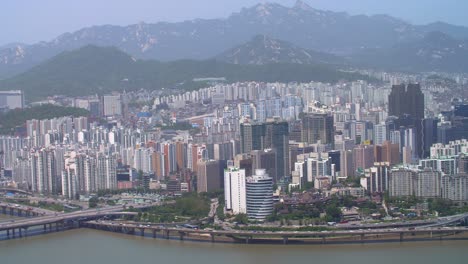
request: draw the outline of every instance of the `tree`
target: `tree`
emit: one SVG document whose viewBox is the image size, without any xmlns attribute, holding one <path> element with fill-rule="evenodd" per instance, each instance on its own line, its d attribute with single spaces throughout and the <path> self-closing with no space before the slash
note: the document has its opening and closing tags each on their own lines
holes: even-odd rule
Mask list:
<svg viewBox="0 0 468 264">
<path fill-rule="evenodd" d="M 329 205 L 331 206 L 327 206 L 326 209 L 327 218 L 335 222 L 339 222 L 341 219 L 342 214 L 341 210 L 337 207 L 333 205 Z"/>
<path fill-rule="evenodd" d="M 88 203 L 90 208 L 96 208 L 98 204 L 98 199 L 97 197 L 94 197 L 90 198 Z"/>
<path fill-rule="evenodd" d="M 233 220 L 239 224 L 248 224 L 248 218 L 246 214 L 240 213 L 242 214 L 238 214 L 234 217 L 236 218 Z"/>
</svg>

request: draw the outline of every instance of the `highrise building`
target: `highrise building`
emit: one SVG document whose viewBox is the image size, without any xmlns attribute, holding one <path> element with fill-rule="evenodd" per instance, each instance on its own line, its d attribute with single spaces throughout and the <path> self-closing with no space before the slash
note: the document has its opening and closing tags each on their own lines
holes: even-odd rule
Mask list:
<svg viewBox="0 0 468 264">
<path fill-rule="evenodd" d="M 79 179 L 77 178 L 79 177 L 78 172 L 76 161 L 75 153 L 72 153 L 70 156 L 65 159 L 65 168 L 63 172 L 62 173 L 62 195 L 67 198 L 70 199 L 76 199 L 76 196 L 78 192 Z"/>
<path fill-rule="evenodd" d="M 226 210 L 232 211 L 233 214 L 247 213 L 246 200 L 246 179 L 245 170 L 234 167 L 228 167 L 224 172 L 224 190 L 225 202 Z"/>
<path fill-rule="evenodd" d="M 468 200 L 468 174 L 458 174 L 456 175 L 450 175 L 442 176 L 442 198 L 460 202 Z"/>
<path fill-rule="evenodd" d="M 56 162 L 54 154 L 52 150 L 46 149 L 40 149 L 31 154 L 31 183 L 33 192 L 37 192 L 43 194 L 57 194 L 59 190 L 59 181 L 56 169 Z"/>
<path fill-rule="evenodd" d="M 274 205 L 273 196 L 273 179 L 270 177 L 268 175 L 264 169 L 256 169 L 254 175 L 246 178 L 246 199 L 247 215 L 250 220 L 259 221 L 264 221 L 273 211 L 273 203 Z"/>
<path fill-rule="evenodd" d="M 250 153 L 248 154 L 239 154 L 234 157 L 234 166 L 240 169 L 245 170 L 245 175 L 247 176 L 251 176 L 252 174 L 253 161 Z"/>
<path fill-rule="evenodd" d="M 330 176 L 332 175 L 331 166 L 331 162 L 329 158 L 327 157 L 322 158 L 320 154 L 316 157 L 311 157 L 307 158 L 306 162 L 307 172 L 307 182 L 314 182 L 315 179 L 319 177 Z"/>
<path fill-rule="evenodd" d="M 422 120 L 424 117 L 424 96 L 422 92 L 419 84 L 408 84 L 406 87 L 403 83 L 402 85 L 393 85 L 392 90 L 389 96 L 389 116 L 395 116 L 401 118 L 408 115 L 417 120 Z"/>
<path fill-rule="evenodd" d="M 281 179 L 282 177 L 289 176 L 290 172 L 289 167 L 289 132 L 288 123 L 284 121 L 275 121 L 273 122 L 269 122 L 265 124 L 265 130 L 264 147 L 274 149 L 276 153 L 276 165 L 277 169 L 276 171 L 277 177 L 276 175 L 277 180 Z"/>
<path fill-rule="evenodd" d="M 437 171 L 430 169 L 426 169 L 417 172 L 416 175 L 415 194 L 417 197 L 430 198 L 436 198 L 441 197 L 441 173 Z"/>
<path fill-rule="evenodd" d="M 258 169 L 265 169 L 267 174 L 275 181 L 273 182 L 278 182 L 279 179 L 277 171 L 277 165 L 276 163 L 277 159 L 277 155 L 276 150 L 272 149 L 267 149 L 263 150 L 255 150 L 251 152 L 252 164 L 252 171 L 254 171 Z"/>
<path fill-rule="evenodd" d="M 415 181 L 416 173 L 412 170 L 404 168 L 399 168 L 391 171 L 390 173 L 388 190 L 391 197 L 395 197 L 410 196 L 414 195 L 415 185 L 414 187 Z"/>
<path fill-rule="evenodd" d="M 123 112 L 122 109 L 122 100 L 121 95 L 105 95 L 102 97 L 103 115 L 106 116 L 121 116 Z"/>
<path fill-rule="evenodd" d="M 359 145 L 353 149 L 354 167 L 356 170 L 360 170 L 362 171 L 370 167 L 374 164 L 374 149 L 372 146 L 368 145 Z"/>
<path fill-rule="evenodd" d="M 374 145 L 381 145 L 387 140 L 387 136 L 386 125 L 384 124 L 378 124 L 374 125 Z"/>
<path fill-rule="evenodd" d="M 395 128 L 388 130 L 391 131 L 400 130 L 403 128 L 414 128 L 414 142 L 409 138 L 410 134 L 406 133 L 402 135 L 401 139 L 403 144 L 399 144 L 401 149 L 405 146 L 410 145 L 413 157 L 422 157 L 424 154 L 424 150 L 423 123 L 425 106 L 424 97 L 419 84 L 408 84 L 407 86 L 403 85 L 393 85 L 392 90 L 389 96 L 389 116 L 398 117 L 394 121 Z"/>
<path fill-rule="evenodd" d="M 249 123 L 245 122 L 240 125 L 240 134 L 241 140 L 240 144 L 241 148 L 241 153 L 249 153 L 253 150 L 264 150 L 265 124 Z"/>
<path fill-rule="evenodd" d="M 203 160 L 198 163 L 197 178 L 197 192 L 199 193 L 204 192 L 208 192 L 220 189 L 224 187 L 223 181 L 224 179 L 224 169 L 226 166 L 226 162 L 219 160 Z"/>
<path fill-rule="evenodd" d="M 302 119 L 302 141 L 310 144 L 314 144 L 319 141 L 323 144 L 334 144 L 334 129 L 333 116 L 329 114 L 323 113 L 310 113 L 305 115 Z"/>
<path fill-rule="evenodd" d="M 388 190 L 389 183 L 389 179 L 390 167 L 389 163 L 383 162 L 378 163 L 374 163 L 374 166 L 369 168 L 365 170 L 365 177 L 367 180 L 367 186 L 362 187 L 367 188 L 370 193 L 382 193 Z"/>
</svg>

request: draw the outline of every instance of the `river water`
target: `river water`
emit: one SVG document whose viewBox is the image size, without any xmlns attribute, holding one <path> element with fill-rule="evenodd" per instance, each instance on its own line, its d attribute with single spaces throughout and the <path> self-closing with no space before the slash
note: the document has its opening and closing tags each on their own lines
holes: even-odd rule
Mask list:
<svg viewBox="0 0 468 264">
<path fill-rule="evenodd" d="M 28 263 L 43 264 L 71 264 L 94 263 L 107 264 L 159 263 L 176 264 L 180 263 L 201 264 L 219 263 L 228 264 L 250 263 L 254 264 L 297 263 L 345 263 L 349 264 L 374 263 L 385 264 L 408 263 L 415 264 L 467 263 L 468 255 L 468 241 L 444 241 L 393 243 L 332 245 L 283 245 L 233 244 L 198 242 L 157 239 L 86 229 L 77 229 L 67 231 L 42 235 L 19 239 L 0 241 L 0 264 Z"/>
</svg>

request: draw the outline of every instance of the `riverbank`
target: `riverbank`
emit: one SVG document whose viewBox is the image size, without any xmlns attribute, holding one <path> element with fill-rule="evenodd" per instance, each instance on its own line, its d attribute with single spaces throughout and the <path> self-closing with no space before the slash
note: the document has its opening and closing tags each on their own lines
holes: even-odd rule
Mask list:
<svg viewBox="0 0 468 264">
<path fill-rule="evenodd" d="M 292 233 L 276 232 L 255 232 L 243 233 L 235 230 L 231 231 L 210 231 L 168 228 L 164 229 L 141 225 L 120 224 L 100 222 L 88 222 L 85 226 L 93 229 L 143 237 L 151 237 L 154 239 L 177 240 L 186 240 L 196 242 L 247 244 L 329 244 L 375 243 L 412 242 L 443 240 L 468 240 L 468 233 L 466 229 L 462 228 L 438 228 L 433 231 L 421 230 L 398 230 L 358 231 L 362 233 L 354 233 L 355 231 L 344 232 L 334 231 L 322 233 L 320 232 L 296 232 Z"/>
<path fill-rule="evenodd" d="M 391 243 L 359 244 L 329 244 L 313 246 L 305 245 L 285 246 L 281 245 L 216 243 L 199 243 L 186 240 L 182 241 L 175 239 L 153 239 L 149 237 L 132 236 L 123 234 L 89 229 L 75 229 L 67 231 L 6 241 L 0 241 L 0 254 L 3 263 L 18 263 L 59 264 L 66 260 L 67 264 L 93 263 L 110 264 L 126 264 L 135 262 L 150 263 L 182 263 L 203 264 L 212 263 L 235 264 L 239 263 L 250 264 L 270 264 L 295 262 L 340 263 L 356 264 L 361 263 L 372 263 L 377 261 L 382 264 L 407 263 L 418 264 L 463 263 L 468 257 L 468 241 L 453 241 L 449 240 L 435 241 Z"/>
</svg>

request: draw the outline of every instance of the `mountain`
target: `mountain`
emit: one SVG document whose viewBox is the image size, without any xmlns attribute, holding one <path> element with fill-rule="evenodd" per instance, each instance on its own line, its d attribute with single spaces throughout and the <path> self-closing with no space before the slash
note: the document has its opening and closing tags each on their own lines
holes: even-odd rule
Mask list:
<svg viewBox="0 0 468 264">
<path fill-rule="evenodd" d="M 214 58 L 217 60 L 235 64 L 247 64 L 262 65 L 272 63 L 286 63 L 309 64 L 314 64 L 323 63 L 328 64 L 343 63 L 345 59 L 343 59 L 331 54 L 313 51 L 304 49 L 284 41 L 273 39 L 265 35 L 256 35 L 253 39 L 246 43 L 235 47 L 224 52 Z"/>
<path fill-rule="evenodd" d="M 87 45 L 106 46 L 113 46 L 139 59 L 154 59 L 162 61 L 169 61 L 183 59 L 204 59 L 211 58 L 233 47 L 249 41 L 256 35 L 260 34 L 269 36 L 274 39 L 286 40 L 298 47 L 323 52 L 348 55 L 363 49 L 389 48 L 399 43 L 420 40 L 431 27 L 415 26 L 398 19 L 384 15 L 351 15 L 339 12 L 324 11 L 313 8 L 302 1 L 298 1 L 293 7 L 287 7 L 272 3 L 261 3 L 249 8 L 244 8 L 224 19 L 198 19 L 174 23 L 161 22 L 153 24 L 142 23 L 126 26 L 116 26 L 108 25 L 88 27 L 71 33 L 66 33 L 50 41 L 29 45 L 17 45 L 0 50 L 0 79 L 22 72 L 62 52 L 76 49 Z M 443 32 L 456 38 L 464 35 L 465 28 L 442 27 Z"/>
<path fill-rule="evenodd" d="M 438 22 L 431 23 L 427 25 L 420 26 L 417 28 L 421 31 L 425 33 L 436 32 L 442 32 L 452 37 L 453 38 L 463 40 L 468 40 L 468 28 L 463 26 L 452 25 L 450 24 L 438 21 Z"/>
<path fill-rule="evenodd" d="M 357 74 L 343 72 L 321 65 L 308 65 L 280 63 L 261 65 L 236 65 L 214 60 L 197 61 L 193 60 L 183 60 L 171 62 L 162 62 L 151 60 L 138 60 L 114 47 L 86 46 L 77 50 L 64 52 L 22 74 L 0 82 L 0 90 L 18 89 L 25 91 L 25 95 L 28 100 L 34 100 L 53 95 L 81 96 L 86 95 L 108 93 L 114 91 L 146 89 L 153 90 L 164 88 L 171 88 L 185 89 L 194 88 L 206 84 L 193 81 L 196 78 L 225 77 L 228 82 L 247 81 L 282 82 L 308 82 L 312 81 L 333 82 L 344 80 L 366 79 L 367 77 Z"/>
<path fill-rule="evenodd" d="M 455 39 L 448 35 L 440 32 L 429 32 L 422 39 L 410 42 L 400 43 L 388 49 L 382 50 L 368 50 L 358 54 L 353 57 L 354 62 L 363 66 L 370 66 L 403 71 L 434 71 L 457 72 L 468 72 L 468 41 Z"/>
</svg>

